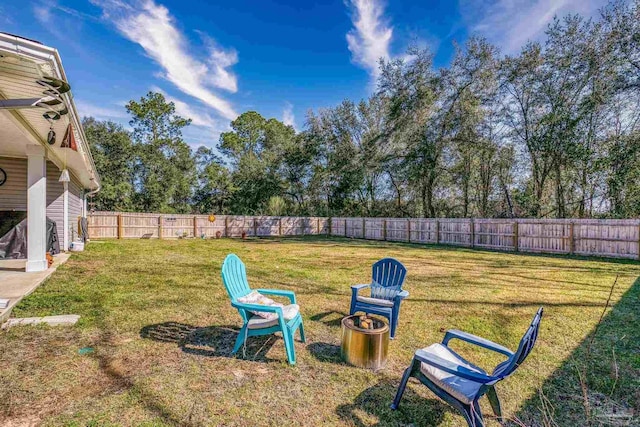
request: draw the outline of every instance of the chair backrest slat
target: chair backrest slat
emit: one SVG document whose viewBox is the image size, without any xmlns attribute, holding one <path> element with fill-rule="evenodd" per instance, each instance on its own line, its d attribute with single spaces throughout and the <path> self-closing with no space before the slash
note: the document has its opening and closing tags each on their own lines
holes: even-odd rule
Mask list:
<svg viewBox="0 0 640 427">
<path fill-rule="evenodd" d="M 247 279 L 245 265 L 236 254 L 230 254 L 224 260 L 221 273 L 224 285 L 231 300 L 234 301 L 239 297 L 246 295 L 251 292 Z"/>
<path fill-rule="evenodd" d="M 540 307 L 526 332 L 521 340 L 517 350 L 510 359 L 500 364 L 494 369 L 493 374 L 501 379 L 511 375 L 525 360 L 533 349 L 535 345 L 538 336 L 541 318 L 543 313 L 543 308 Z"/>
<path fill-rule="evenodd" d="M 392 258 L 384 258 L 373 264 L 372 271 L 372 278 L 374 282 L 385 287 L 396 287 L 401 288 L 405 279 L 406 269 L 400 262 Z"/>
</svg>

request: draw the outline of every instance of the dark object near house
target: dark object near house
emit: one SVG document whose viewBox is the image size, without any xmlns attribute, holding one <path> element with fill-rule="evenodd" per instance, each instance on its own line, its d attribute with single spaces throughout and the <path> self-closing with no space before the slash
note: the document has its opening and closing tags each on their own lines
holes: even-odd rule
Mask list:
<svg viewBox="0 0 640 427">
<path fill-rule="evenodd" d="M 88 226 L 88 222 L 86 217 L 81 217 L 79 220 L 79 226 L 80 236 L 79 236 L 81 241 L 86 243 L 87 240 L 89 240 Z"/>
<path fill-rule="evenodd" d="M 27 259 L 27 223 L 26 212 L 0 211 L 0 259 L 10 258 L 11 259 Z M 51 255 L 60 253 L 59 241 L 57 231 L 56 223 L 47 217 L 46 219 L 47 225 L 47 244 L 46 251 L 51 253 Z"/>
</svg>

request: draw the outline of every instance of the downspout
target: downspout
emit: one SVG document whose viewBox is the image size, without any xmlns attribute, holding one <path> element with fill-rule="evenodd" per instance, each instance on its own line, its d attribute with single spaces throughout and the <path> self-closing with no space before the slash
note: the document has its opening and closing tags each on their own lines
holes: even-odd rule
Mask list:
<svg viewBox="0 0 640 427">
<path fill-rule="evenodd" d="M 88 209 L 86 208 L 87 204 L 87 197 L 92 196 L 96 194 L 100 191 L 101 187 L 102 186 L 98 183 L 96 188 L 93 190 L 92 190 L 84 195 L 85 201 L 84 207 L 85 206 L 84 211 L 85 209 L 84 216 L 86 217 L 88 213 Z"/>
</svg>

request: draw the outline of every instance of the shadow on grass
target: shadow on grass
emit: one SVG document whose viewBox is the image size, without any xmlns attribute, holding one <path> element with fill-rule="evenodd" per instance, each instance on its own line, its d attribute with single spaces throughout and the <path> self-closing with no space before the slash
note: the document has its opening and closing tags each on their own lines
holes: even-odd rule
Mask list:
<svg viewBox="0 0 640 427">
<path fill-rule="evenodd" d="M 307 351 L 320 362 L 338 364 L 342 365 L 346 365 L 341 356 L 341 348 L 337 345 L 324 342 L 315 342 L 307 345 Z"/>
<path fill-rule="evenodd" d="M 324 324 L 329 327 L 340 327 L 343 318 L 347 316 L 347 314 L 343 312 L 334 310 L 330 310 L 322 313 L 318 313 L 310 317 L 310 320 L 320 322 Z"/>
<path fill-rule="evenodd" d="M 446 412 L 451 410 L 438 399 L 421 397 L 409 387 L 406 388 L 399 410 L 394 411 L 389 408 L 395 395 L 399 381 L 383 378 L 379 383 L 366 389 L 357 396 L 351 404 L 340 405 L 335 409 L 338 415 L 346 424 L 358 427 L 371 426 L 398 426 L 402 425 L 421 426 L 435 426 L 441 423 Z"/>
<path fill-rule="evenodd" d="M 562 365 L 547 379 L 537 394 L 526 402 L 516 416 L 527 425 L 539 425 L 545 420 L 555 420 L 556 425 L 564 426 L 575 425 L 636 426 L 640 426 L 640 321 L 640 278 L 638 278 L 617 304 L 610 309 L 599 326 L 595 328 Z M 579 374 L 586 372 L 586 388 L 582 389 Z"/>
<path fill-rule="evenodd" d="M 199 327 L 182 323 L 170 321 L 143 327 L 140 332 L 141 338 L 168 343 L 174 343 L 186 353 L 198 356 L 213 357 L 244 357 L 242 348 L 237 355 L 231 355 L 239 330 L 234 326 L 221 326 Z M 266 362 L 279 362 L 282 360 L 269 358 L 266 355 L 271 348 L 280 338 L 274 335 L 247 338 L 245 353 L 248 360 Z"/>
</svg>

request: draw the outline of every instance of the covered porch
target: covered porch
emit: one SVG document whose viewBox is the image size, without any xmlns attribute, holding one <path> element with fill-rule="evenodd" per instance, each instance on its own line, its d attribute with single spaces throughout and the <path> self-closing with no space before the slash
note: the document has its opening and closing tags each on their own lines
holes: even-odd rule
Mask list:
<svg viewBox="0 0 640 427">
<path fill-rule="evenodd" d="M 9 299 L 10 307 L 31 291 L 68 257 L 64 254 L 76 240 L 80 240 L 77 223 L 87 212 L 86 202 L 87 196 L 99 190 L 99 180 L 70 90 L 60 57 L 56 49 L 17 36 L 0 33 L 0 299 Z M 53 265 L 49 266 L 47 253 L 55 255 Z M 0 306 L 0 316 L 8 311 Z"/>
</svg>

